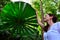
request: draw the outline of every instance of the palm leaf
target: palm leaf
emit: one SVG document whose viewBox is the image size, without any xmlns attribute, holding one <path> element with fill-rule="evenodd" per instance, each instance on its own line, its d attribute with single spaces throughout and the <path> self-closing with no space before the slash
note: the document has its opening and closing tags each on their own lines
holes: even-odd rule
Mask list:
<svg viewBox="0 0 60 40">
<path fill-rule="evenodd" d="M 7 4 L 3 9 L 1 15 L 1 21 L 2 25 L 0 25 L 0 30 L 10 30 L 11 34 L 16 36 L 18 33 L 20 36 L 27 35 L 32 35 L 36 33 L 37 31 L 37 29 L 36 29 L 38 26 L 36 19 L 36 15 L 35 11 L 31 6 L 30 4 L 23 2 L 17 2 L 13 3 L 11 2 Z"/>
</svg>

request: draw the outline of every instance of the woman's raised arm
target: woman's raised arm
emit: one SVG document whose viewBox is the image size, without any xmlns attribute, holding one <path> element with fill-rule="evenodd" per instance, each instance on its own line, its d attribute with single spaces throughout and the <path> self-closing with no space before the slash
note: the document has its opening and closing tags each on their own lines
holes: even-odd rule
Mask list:
<svg viewBox="0 0 60 40">
<path fill-rule="evenodd" d="M 41 21 L 38 15 L 38 12 L 36 10 L 36 15 L 38 24 L 43 28 L 44 28 L 44 25 Z"/>
</svg>

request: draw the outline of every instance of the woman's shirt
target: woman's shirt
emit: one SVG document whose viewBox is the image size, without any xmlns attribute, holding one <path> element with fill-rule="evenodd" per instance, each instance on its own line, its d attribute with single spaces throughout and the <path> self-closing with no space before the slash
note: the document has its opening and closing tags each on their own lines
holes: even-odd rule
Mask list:
<svg viewBox="0 0 60 40">
<path fill-rule="evenodd" d="M 44 32 L 44 40 L 60 40 L 60 22 L 56 22 L 58 23 L 54 23 L 47 32 Z"/>
<path fill-rule="evenodd" d="M 50 40 L 60 40 L 60 22 L 56 22 L 58 23 L 54 23 L 47 32 L 47 39 Z"/>
<path fill-rule="evenodd" d="M 44 40 L 47 40 L 47 32 L 44 32 Z"/>
</svg>

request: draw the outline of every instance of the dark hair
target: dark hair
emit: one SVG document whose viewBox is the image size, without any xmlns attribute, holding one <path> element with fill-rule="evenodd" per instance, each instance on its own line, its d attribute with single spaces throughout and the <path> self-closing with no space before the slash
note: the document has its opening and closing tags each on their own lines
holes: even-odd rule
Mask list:
<svg viewBox="0 0 60 40">
<path fill-rule="evenodd" d="M 47 32 L 49 27 L 49 26 L 48 22 L 47 24 L 44 28 L 44 31 Z"/>
<path fill-rule="evenodd" d="M 57 17 L 53 14 L 48 14 L 49 16 L 53 16 L 52 20 L 55 24 L 57 21 Z M 44 27 L 44 31 L 47 32 L 49 27 L 49 24 L 47 23 L 48 24 Z"/>
<path fill-rule="evenodd" d="M 48 14 L 49 16 L 53 16 L 52 20 L 55 24 L 57 21 L 57 17 L 53 14 Z"/>
</svg>

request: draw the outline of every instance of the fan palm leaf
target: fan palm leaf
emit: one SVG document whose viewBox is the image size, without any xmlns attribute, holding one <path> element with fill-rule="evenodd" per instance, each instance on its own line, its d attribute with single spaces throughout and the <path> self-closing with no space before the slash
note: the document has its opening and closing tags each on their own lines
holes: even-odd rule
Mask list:
<svg viewBox="0 0 60 40">
<path fill-rule="evenodd" d="M 37 31 L 37 29 L 36 29 L 38 26 L 36 19 L 36 13 L 34 9 L 32 8 L 30 4 L 23 2 L 17 2 L 13 3 L 11 2 L 9 3 L 4 7 L 0 16 L 1 20 L 0 30 L 10 30 L 11 34 L 16 36 L 18 33 L 20 36 L 27 35 L 31 35 L 36 33 Z"/>
</svg>

